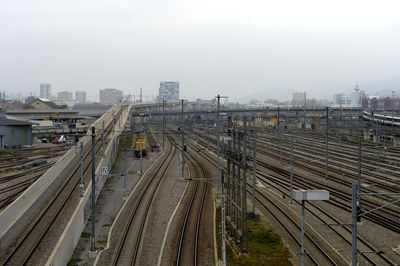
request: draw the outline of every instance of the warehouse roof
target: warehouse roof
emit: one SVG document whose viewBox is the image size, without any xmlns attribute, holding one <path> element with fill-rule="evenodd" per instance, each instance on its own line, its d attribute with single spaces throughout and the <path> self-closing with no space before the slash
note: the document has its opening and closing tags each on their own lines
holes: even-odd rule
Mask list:
<svg viewBox="0 0 400 266">
<path fill-rule="evenodd" d="M 0 126 L 26 126 L 34 124 L 32 123 L 25 121 L 10 119 L 4 117 L 0 117 Z"/>
</svg>

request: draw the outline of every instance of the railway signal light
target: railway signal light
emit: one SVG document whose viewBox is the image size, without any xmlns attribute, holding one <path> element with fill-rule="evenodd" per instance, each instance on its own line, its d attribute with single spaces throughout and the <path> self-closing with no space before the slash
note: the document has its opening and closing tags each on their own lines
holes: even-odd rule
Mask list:
<svg viewBox="0 0 400 266">
<path fill-rule="evenodd" d="M 356 213 L 357 217 L 357 221 L 358 223 L 361 222 L 361 208 L 359 204 L 357 204 Z"/>
</svg>

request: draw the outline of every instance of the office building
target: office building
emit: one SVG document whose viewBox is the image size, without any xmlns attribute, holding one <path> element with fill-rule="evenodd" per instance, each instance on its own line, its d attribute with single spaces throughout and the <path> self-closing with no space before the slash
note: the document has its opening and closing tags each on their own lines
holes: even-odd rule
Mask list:
<svg viewBox="0 0 400 266">
<path fill-rule="evenodd" d="M 347 107 L 345 106 L 350 106 L 352 103 L 352 98 L 350 96 L 346 95 L 343 93 L 337 93 L 339 94 L 334 94 L 334 101 L 335 105 L 340 106 Z"/>
<path fill-rule="evenodd" d="M 58 92 L 57 96 L 58 100 L 63 101 L 72 101 L 72 92 L 64 91 L 60 92 Z"/>
<path fill-rule="evenodd" d="M 159 95 L 159 99 L 161 100 L 163 99 L 169 101 L 178 101 L 179 99 L 179 82 L 177 81 L 171 81 L 173 82 L 167 81 L 162 81 L 161 83 L 160 81 Z"/>
<path fill-rule="evenodd" d="M 76 102 L 79 103 L 86 103 L 87 101 L 87 96 L 85 91 L 76 91 L 75 95 L 76 97 Z"/>
<path fill-rule="evenodd" d="M 300 106 L 305 107 L 306 103 L 306 92 L 294 92 L 292 96 L 292 105 L 295 106 Z"/>
<path fill-rule="evenodd" d="M 114 88 L 105 88 L 107 89 L 100 90 L 100 103 L 106 105 L 113 105 L 123 100 L 123 92 Z"/>
<path fill-rule="evenodd" d="M 40 86 L 40 98 L 51 99 L 51 84 L 47 83 L 41 83 Z"/>
</svg>

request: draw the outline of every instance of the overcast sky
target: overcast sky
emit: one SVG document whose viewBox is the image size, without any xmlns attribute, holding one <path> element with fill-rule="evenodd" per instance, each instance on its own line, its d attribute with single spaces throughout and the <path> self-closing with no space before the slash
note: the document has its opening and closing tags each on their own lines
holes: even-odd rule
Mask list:
<svg viewBox="0 0 400 266">
<path fill-rule="evenodd" d="M 210 98 L 219 93 L 234 98 L 270 88 L 287 88 L 288 90 L 271 91 L 271 97 L 286 95 L 290 98 L 291 90 L 306 90 L 310 96 L 331 97 L 334 90 L 351 89 L 357 80 L 363 83 L 400 77 L 400 1 L 340 0 L 331 1 L 317 0 L 278 0 L 270 1 L 200 0 L 196 1 L 180 0 L 107 1 L 95 0 L 0 0 L 0 89 L 10 93 L 39 92 L 39 83 L 44 82 L 52 83 L 53 93 L 64 90 L 87 90 L 90 99 L 98 99 L 98 90 L 107 87 L 120 89 L 128 94 L 138 94 L 141 86 L 146 96 L 158 94 L 159 80 L 176 80 L 181 82 L 181 96 L 189 98 L 197 97 Z"/>
</svg>

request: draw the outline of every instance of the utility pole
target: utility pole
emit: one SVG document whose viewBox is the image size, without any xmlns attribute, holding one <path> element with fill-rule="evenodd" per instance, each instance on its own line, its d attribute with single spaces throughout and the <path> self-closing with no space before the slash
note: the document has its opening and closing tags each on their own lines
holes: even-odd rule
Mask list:
<svg viewBox="0 0 400 266">
<path fill-rule="evenodd" d="M 162 127 L 163 133 L 163 150 L 165 147 L 165 121 L 166 123 L 165 118 L 165 106 L 166 102 L 164 98 L 163 99 L 163 108 L 162 106 L 163 114 L 163 118 L 162 123 L 163 123 Z"/>
<path fill-rule="evenodd" d="M 206 140 L 207 144 L 207 151 L 209 148 L 209 112 L 207 112 L 206 120 L 207 122 L 207 136 Z"/>
<path fill-rule="evenodd" d="M 184 135 L 183 127 L 184 125 L 184 101 L 182 98 L 181 103 L 181 135 L 182 147 L 181 151 L 182 163 L 181 169 L 182 167 L 182 177 L 180 178 L 184 179 L 184 175 L 185 157 L 185 152 Z"/>
<path fill-rule="evenodd" d="M 282 146 L 281 139 L 280 122 L 280 109 L 278 106 L 277 115 L 277 123 L 278 135 L 279 141 L 278 139 L 279 143 L 279 161 L 281 165 L 282 162 Z"/>
<path fill-rule="evenodd" d="M 96 182 L 96 176 L 95 169 L 96 171 L 95 162 L 95 152 L 96 148 L 95 137 L 95 128 L 93 125 L 92 130 L 91 138 L 92 142 L 92 163 L 91 161 L 92 169 L 92 182 L 91 187 L 92 185 L 91 204 L 91 210 L 92 208 L 91 217 L 91 251 L 95 251 L 95 202 Z"/>
<path fill-rule="evenodd" d="M 357 266 L 357 193 L 358 189 L 359 189 L 357 184 L 352 184 L 352 266 Z"/>
<path fill-rule="evenodd" d="M 126 185 L 127 169 L 127 151 L 126 147 L 127 143 L 127 133 L 125 128 L 124 131 L 124 170 L 125 168 L 123 181 L 124 191 L 124 195 L 126 192 Z"/>
<path fill-rule="evenodd" d="M 305 214 L 305 199 L 301 200 L 301 235 L 301 252 L 300 250 L 301 256 L 301 261 L 300 265 L 303 266 L 305 265 L 305 258 L 304 241 L 304 232 Z"/>
<path fill-rule="evenodd" d="M 290 171 L 290 205 L 294 206 L 292 191 L 293 193 L 293 148 L 294 142 L 293 137 L 292 135 L 291 142 L 291 153 L 290 162 L 291 166 Z"/>
<path fill-rule="evenodd" d="M 254 125 L 253 126 L 253 215 L 256 215 L 256 174 L 257 160 L 256 141 L 256 131 L 255 120 L 255 116 L 254 114 L 253 121 Z"/>
<path fill-rule="evenodd" d="M 80 185 L 81 191 L 80 196 L 83 197 L 84 195 L 85 190 L 84 185 L 84 181 L 83 172 L 84 174 L 83 165 L 83 141 L 81 141 L 80 144 Z"/>
<path fill-rule="evenodd" d="M 142 177 L 143 171 L 143 146 L 141 146 L 140 157 L 140 174 Z"/>
<path fill-rule="evenodd" d="M 228 150 L 225 154 L 227 158 L 227 205 L 226 214 L 231 218 L 231 213 L 232 207 L 231 209 L 232 203 L 232 188 L 233 184 L 232 175 L 233 162 L 232 157 L 232 138 L 230 138 L 232 129 L 232 118 L 229 114 L 228 119 L 228 132 L 227 130 L 228 136 L 228 142 L 227 144 Z"/>
<path fill-rule="evenodd" d="M 326 157 L 325 174 L 327 180 L 328 178 L 328 171 L 329 157 L 328 159 L 329 153 L 328 155 L 329 146 L 328 148 L 329 142 L 329 107 L 326 107 Z"/>
<path fill-rule="evenodd" d="M 104 118 L 102 121 L 102 132 L 101 136 L 102 138 L 102 142 L 101 146 L 103 150 L 104 149 L 105 135 L 105 131 Z"/>
<path fill-rule="evenodd" d="M 220 123 L 220 99 L 221 97 L 218 93 L 217 98 L 218 102 L 217 109 L 217 129 L 218 135 L 217 133 L 218 139 L 217 138 L 218 143 L 217 162 L 217 173 L 218 173 L 220 177 L 221 187 L 221 250 L 221 254 L 223 265 L 226 265 L 226 258 L 225 237 L 225 215 L 224 204 L 225 206 L 224 197 L 224 181 L 223 172 L 222 172 L 220 159 L 221 145 L 220 136 L 221 138 Z"/>
<path fill-rule="evenodd" d="M 247 221 L 246 223 L 247 217 L 247 169 L 247 118 L 245 115 L 243 118 L 243 146 L 242 167 L 243 170 L 242 175 L 242 235 L 242 239 L 241 243 L 242 251 L 246 250 L 247 234 Z"/>
<path fill-rule="evenodd" d="M 394 125 L 394 97 L 395 91 L 392 91 L 392 129 Z"/>
</svg>

